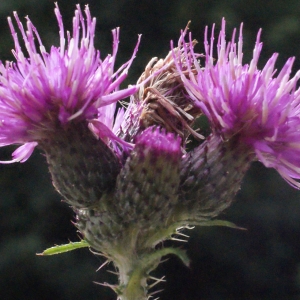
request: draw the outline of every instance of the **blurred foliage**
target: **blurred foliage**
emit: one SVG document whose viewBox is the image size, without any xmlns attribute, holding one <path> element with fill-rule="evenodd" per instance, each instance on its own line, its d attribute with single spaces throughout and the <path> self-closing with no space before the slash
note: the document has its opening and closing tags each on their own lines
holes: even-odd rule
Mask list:
<svg viewBox="0 0 300 300">
<path fill-rule="evenodd" d="M 260 163 L 255 163 L 245 178 L 244 183 L 235 204 L 220 217 L 248 229 L 244 231 L 225 228 L 199 228 L 189 232 L 191 236 L 189 243 L 185 245 L 193 263 L 189 269 L 172 257 L 157 269 L 155 276 L 167 275 L 167 282 L 160 285 L 165 289 L 160 295 L 162 299 L 214 300 L 233 299 L 261 300 L 300 299 L 300 193 L 283 181 L 276 172 L 265 168 Z M 72 212 L 53 189 L 43 155 L 37 152 L 24 164 L 0 166 L 0 299 L 10 300 L 21 299 L 73 299 L 115 299 L 114 294 L 106 288 L 94 284 L 93 282 L 114 282 L 114 276 L 106 272 L 111 266 L 96 273 L 95 269 L 105 261 L 101 256 L 93 255 L 86 249 L 51 257 L 36 257 L 36 253 L 54 245 L 79 240 L 76 230 L 72 224 L 74 217 Z M 177 40 L 181 29 L 191 20 L 192 36 L 199 41 L 198 51 L 203 51 L 202 45 L 204 26 L 215 23 L 218 31 L 222 17 L 226 17 L 228 37 L 233 28 L 244 22 L 244 60 L 250 60 L 258 29 L 263 28 L 262 38 L 264 46 L 260 62 L 262 66 L 273 52 L 279 52 L 278 69 L 291 56 L 297 56 L 294 70 L 300 69 L 300 2 L 296 0 L 277 1 L 229 0 L 175 0 L 171 1 L 155 0 L 148 1 L 138 0 L 90 0 L 89 5 L 92 13 L 97 19 L 97 35 L 96 46 L 101 50 L 102 58 L 111 51 L 111 28 L 121 26 L 121 37 L 118 63 L 124 62 L 130 57 L 139 33 L 143 34 L 142 43 L 126 84 L 136 80 L 152 56 L 164 57 L 169 50 L 170 40 Z M 6 19 L 16 9 L 22 20 L 28 14 L 38 29 L 45 46 L 58 45 L 58 29 L 53 10 L 55 2 L 47 0 L 1 0 L 0 5 L 0 29 L 1 33 L 0 56 L 1 61 L 14 59 L 11 53 L 13 45 Z M 71 29 L 73 12 L 77 3 L 86 4 L 86 0 L 57 1 L 63 16 L 66 29 Z M 12 147 L 1 149 L 1 159 L 9 159 Z"/>
</svg>

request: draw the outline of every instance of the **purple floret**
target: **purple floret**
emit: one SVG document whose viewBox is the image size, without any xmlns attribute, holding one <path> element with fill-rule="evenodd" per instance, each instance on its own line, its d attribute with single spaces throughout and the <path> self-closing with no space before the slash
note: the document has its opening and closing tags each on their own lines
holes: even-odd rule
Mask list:
<svg viewBox="0 0 300 300">
<path fill-rule="evenodd" d="M 176 135 L 172 133 L 168 133 L 161 129 L 157 127 L 149 127 L 140 134 L 136 139 L 136 145 L 141 151 L 145 151 L 145 156 L 147 156 L 146 152 L 150 151 L 157 154 L 157 157 L 162 157 L 166 155 L 171 159 L 178 160 L 181 155 L 181 139 Z"/>
<path fill-rule="evenodd" d="M 189 71 L 186 76 L 186 72 L 178 62 L 177 66 L 188 93 L 194 102 L 207 117 L 210 122 L 213 134 L 220 135 L 224 141 L 234 138 L 251 147 L 256 154 L 257 159 L 261 161 L 265 166 L 275 168 L 280 174 L 285 179 L 293 186 L 300 188 L 300 184 L 293 179 L 300 179 L 300 117 L 299 113 L 300 97 L 300 91 L 295 88 L 300 75 L 299 70 L 294 77 L 290 77 L 294 58 L 289 58 L 280 72 L 276 77 L 275 61 L 279 55 L 275 52 L 260 71 L 257 66 L 262 47 L 260 40 L 261 29 L 258 33 L 253 53 L 253 57 L 249 64 L 242 64 L 243 54 L 242 50 L 243 40 L 242 31 L 243 23 L 240 28 L 238 42 L 235 42 L 236 31 L 234 30 L 231 42 L 226 42 L 225 35 L 225 22 L 223 18 L 222 25 L 217 44 L 217 54 L 214 53 L 214 27 L 209 41 L 207 26 L 205 32 L 204 46 L 205 52 L 205 65 L 200 67 L 199 55 L 194 52 L 191 35 L 189 35 L 189 41 L 184 45 L 187 64 L 190 64 L 189 70 L 193 67 L 197 68 L 197 73 Z M 182 33 L 181 39 L 185 39 L 186 31 Z"/>
<path fill-rule="evenodd" d="M 113 45 L 112 54 L 101 60 L 99 51 L 94 48 L 94 42 L 96 19 L 91 17 L 88 5 L 85 9 L 85 18 L 78 4 L 73 21 L 73 31 L 65 36 L 62 17 L 56 3 L 55 12 L 59 27 L 60 43 L 59 47 L 52 46 L 49 52 L 47 52 L 38 33 L 29 18 L 27 18 L 27 29 L 24 28 L 16 12 L 13 13 L 25 44 L 27 55 L 22 51 L 16 31 L 10 18 L 8 20 L 15 45 L 13 53 L 17 62 L 6 62 L 6 64 L 0 64 L 0 147 L 12 144 L 24 144 L 20 150 L 14 152 L 14 158 L 11 162 L 24 161 L 28 158 L 37 144 L 47 136 L 49 132 L 54 133 L 58 127 L 66 128 L 74 122 L 93 122 L 98 121 L 108 125 L 109 135 L 113 136 L 113 124 L 116 102 L 129 96 L 137 91 L 137 86 L 132 86 L 120 90 L 120 85 L 126 77 L 129 68 L 136 54 L 139 45 L 140 37 L 130 60 L 124 64 L 116 71 L 114 70 L 119 40 L 119 28 L 113 30 Z M 36 39 L 39 49 L 35 49 Z M 112 107 L 106 109 L 107 105 Z"/>
</svg>

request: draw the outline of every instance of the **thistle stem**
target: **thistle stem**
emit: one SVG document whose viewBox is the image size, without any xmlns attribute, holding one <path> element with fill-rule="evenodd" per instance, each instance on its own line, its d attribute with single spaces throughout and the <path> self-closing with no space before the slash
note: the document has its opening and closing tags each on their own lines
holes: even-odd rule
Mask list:
<svg viewBox="0 0 300 300">
<path fill-rule="evenodd" d="M 118 298 L 121 300 L 146 300 L 148 299 L 147 292 L 147 277 L 139 267 L 136 268 L 136 269 L 132 271 L 130 277 L 126 274 L 127 272 L 123 275 L 124 270 L 122 270 L 122 274 L 120 271 L 120 285 L 122 289 L 122 291 Z M 129 280 L 122 282 L 125 278 Z M 121 278 L 123 279 L 121 282 Z"/>
<path fill-rule="evenodd" d="M 141 257 L 135 257 L 135 260 L 128 260 L 128 257 L 123 259 L 120 263 L 116 263 L 116 265 L 119 270 L 119 279 L 120 283 L 118 291 L 119 291 L 119 300 L 148 300 L 148 291 L 149 287 L 147 281 L 149 277 L 149 273 L 157 267 L 160 262 L 162 257 L 169 254 L 173 254 L 179 257 L 183 261 L 185 265 L 189 265 L 189 260 L 186 254 L 183 250 L 175 248 L 164 248 L 156 250 L 152 249 L 150 253 L 148 251 L 147 255 L 141 255 Z"/>
</svg>

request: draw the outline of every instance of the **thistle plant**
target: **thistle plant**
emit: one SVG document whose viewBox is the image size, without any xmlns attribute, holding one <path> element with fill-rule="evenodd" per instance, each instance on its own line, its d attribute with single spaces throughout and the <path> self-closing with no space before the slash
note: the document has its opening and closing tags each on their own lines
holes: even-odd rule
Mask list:
<svg viewBox="0 0 300 300">
<path fill-rule="evenodd" d="M 204 54 L 195 52 L 195 43 L 188 28 L 182 31 L 177 45 L 173 45 L 165 59 L 152 58 L 137 82 L 124 89 L 120 87 L 126 76 L 137 53 L 140 37 L 130 59 L 115 71 L 115 64 L 119 40 L 119 29 L 114 29 L 112 54 L 103 59 L 94 47 L 96 19 L 92 18 L 88 7 L 82 12 L 79 5 L 75 11 L 72 33 L 65 34 L 61 15 L 56 4 L 55 13 L 58 21 L 60 41 L 59 47 L 53 46 L 48 53 L 36 29 L 28 18 L 26 30 L 15 12 L 15 20 L 25 44 L 26 52 L 22 50 L 12 19 L 8 19 L 15 46 L 13 53 L 16 61 L 0 65 L 0 146 L 20 145 L 12 154 L 13 160 L 0 163 L 26 162 L 36 146 L 45 153 L 54 186 L 76 215 L 76 226 L 82 238 L 81 242 L 47 250 L 44 255 L 85 246 L 101 254 L 114 264 L 118 277 L 118 285 L 109 285 L 121 300 L 142 300 L 151 297 L 153 286 L 161 280 L 151 277 L 151 273 L 159 264 L 163 256 L 174 253 L 188 266 L 189 260 L 182 249 L 164 247 L 162 242 L 183 235 L 182 230 L 195 225 L 222 225 L 235 227 L 230 223 L 213 219 L 230 206 L 251 163 L 257 160 L 269 168 L 274 168 L 292 186 L 299 188 L 300 164 L 300 95 L 296 85 L 300 74 L 290 75 L 294 58 L 289 58 L 277 76 L 274 68 L 278 54 L 273 54 L 261 71 L 257 66 L 262 46 L 259 30 L 250 64 L 242 64 L 242 24 L 237 43 L 235 30 L 229 43 L 225 37 L 225 19 L 223 21 L 214 55 L 214 26 L 209 40 L 207 27 L 204 42 Z M 210 130 L 208 135 L 195 128 L 202 117 L 208 119 Z M 195 147 L 188 146 L 191 138 Z"/>
</svg>

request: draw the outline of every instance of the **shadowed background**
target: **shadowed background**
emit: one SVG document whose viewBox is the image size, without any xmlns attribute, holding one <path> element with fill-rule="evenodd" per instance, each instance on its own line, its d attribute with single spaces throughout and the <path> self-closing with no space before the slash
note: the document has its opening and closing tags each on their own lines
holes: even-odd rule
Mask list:
<svg viewBox="0 0 300 300">
<path fill-rule="evenodd" d="M 247 230 L 236 230 L 225 228 L 197 228 L 187 233 L 192 237 L 184 246 L 192 260 L 191 267 L 187 269 L 177 258 L 171 257 L 156 270 L 155 276 L 166 275 L 167 282 L 160 285 L 165 290 L 158 295 L 161 299 L 190 300 L 256 299 L 261 300 L 300 299 L 300 192 L 290 187 L 275 171 L 266 169 L 259 163 L 255 163 L 245 177 L 243 185 L 234 205 L 219 217 L 233 222 Z M 70 221 L 74 221 L 73 213 L 53 189 L 44 156 L 37 152 L 24 164 L 0 165 L 0 299 L 10 300 L 21 299 L 73 299 L 100 299 L 107 300 L 116 298 L 113 292 L 92 282 L 115 282 L 115 277 L 105 271 L 114 269 L 111 265 L 100 271 L 94 272 L 104 261 L 102 257 L 91 254 L 86 248 L 71 253 L 48 257 L 39 257 L 34 254 L 52 246 L 78 240 L 76 229 Z M 89 4 L 93 16 L 97 17 L 96 46 L 104 57 L 111 52 L 111 28 L 121 27 L 120 44 L 118 59 L 119 65 L 130 58 L 139 33 L 143 33 L 142 42 L 137 57 L 132 67 L 126 84 L 134 83 L 152 56 L 164 57 L 168 53 L 170 40 L 178 40 L 180 30 L 191 20 L 191 29 L 199 44 L 196 49 L 202 53 L 204 26 L 216 23 L 218 33 L 222 16 L 227 20 L 227 38 L 231 36 L 232 29 L 244 21 L 244 62 L 248 61 L 251 56 L 258 29 L 263 28 L 262 40 L 264 44 L 260 65 L 261 67 L 274 51 L 280 53 L 277 65 L 279 70 L 289 56 L 298 56 L 293 71 L 300 69 L 300 2 L 296 0 L 250 1 L 211 1 L 181 0 L 166 1 L 158 0 L 146 1 L 97 0 L 85 1 L 58 1 L 64 20 L 65 28 L 70 30 L 76 3 Z M 22 20 L 28 14 L 38 30 L 46 48 L 59 43 L 58 28 L 53 10 L 55 2 L 47 0 L 1 0 L 0 5 L 0 60 L 13 60 L 11 52 L 13 45 L 6 19 L 15 9 Z M 9 159 L 13 147 L 0 148 L 0 160 Z M 174 246 L 183 244 L 173 242 Z"/>
</svg>

